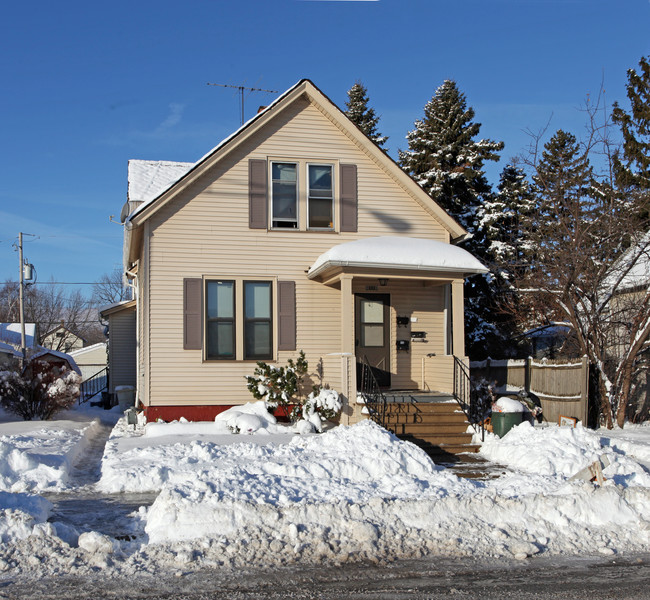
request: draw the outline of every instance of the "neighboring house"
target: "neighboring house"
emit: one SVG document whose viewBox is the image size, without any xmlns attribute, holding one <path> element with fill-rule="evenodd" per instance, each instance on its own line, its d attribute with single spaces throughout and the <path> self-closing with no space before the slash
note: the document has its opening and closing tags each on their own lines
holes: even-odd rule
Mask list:
<svg viewBox="0 0 650 600">
<path fill-rule="evenodd" d="M 68 328 L 63 323 L 52 329 L 42 336 L 41 342 L 41 346 L 66 353 L 83 348 L 87 341 Z"/>
<path fill-rule="evenodd" d="M 171 163 L 129 163 L 129 197 L 122 213 L 125 222 L 124 267 L 137 295 L 134 301 L 101 311 L 109 321 L 109 358 L 112 387 L 116 361 L 137 350 L 136 368 L 137 394 L 149 418 L 211 419 L 224 408 L 253 400 L 243 377 L 252 373 L 258 360 L 281 366 L 304 349 L 310 370 L 307 392 L 313 383 L 327 384 L 344 397 L 343 424 L 358 420 L 356 361 L 368 358 L 385 389 L 453 391 L 455 358 L 466 361 L 464 348 L 463 277 L 487 271 L 474 257 L 456 245 L 467 233 L 311 82 L 303 79 L 196 163 L 181 163 L 163 186 L 152 183 Z M 120 345 L 114 321 L 128 317 L 136 338 Z M 134 200 L 130 190 L 150 190 Z"/>
<path fill-rule="evenodd" d="M 561 358 L 576 358 L 581 357 L 580 348 L 572 327 L 569 323 L 557 322 L 553 322 L 527 331 L 520 337 L 526 345 L 526 355 L 536 358 L 548 358 L 552 359 Z"/>
<path fill-rule="evenodd" d="M 105 341 L 95 344 L 71 351 L 68 353 L 75 361 L 81 371 L 82 379 L 85 381 L 103 370 L 107 368 L 107 344 Z"/>
<path fill-rule="evenodd" d="M 100 314 L 102 318 L 108 321 L 108 364 L 109 368 L 108 383 L 109 392 L 114 394 L 116 387 L 128 385 L 136 387 L 137 340 L 136 335 L 137 322 L 136 317 L 136 300 L 125 300 L 101 309 Z"/>
</svg>

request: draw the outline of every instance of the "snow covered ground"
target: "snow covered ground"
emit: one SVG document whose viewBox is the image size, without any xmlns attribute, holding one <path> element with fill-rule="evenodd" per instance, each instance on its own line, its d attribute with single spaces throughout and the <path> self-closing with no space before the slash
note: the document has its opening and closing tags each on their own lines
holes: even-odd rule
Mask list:
<svg viewBox="0 0 650 600">
<path fill-rule="evenodd" d="M 89 574 L 98 571 L 126 575 L 194 570 L 204 567 L 228 568 L 389 560 L 427 556 L 525 558 L 533 556 L 630 554 L 650 549 L 650 425 L 611 431 L 520 425 L 501 439 L 488 435 L 480 453 L 506 468 L 501 478 L 484 481 L 460 479 L 449 470 L 433 464 L 419 448 L 398 439 L 369 421 L 319 434 L 297 435 L 263 418 L 253 406 L 229 422 L 156 424 L 134 428 L 119 419 L 105 447 L 99 480 L 90 491 L 98 498 L 138 498 L 137 494 L 153 494 L 155 501 L 132 512 L 120 529 L 131 533 L 118 540 L 97 530 L 75 529 L 57 520 L 51 503 L 40 495 L 58 491 L 72 496 L 79 491 L 70 467 L 101 429 L 88 412 L 50 423 L 0 423 L 1 476 L 0 491 L 0 570 L 15 575 Z M 607 463 L 603 486 L 570 476 L 597 460 Z M 251 435 L 230 433 L 234 425 L 249 423 Z M 118 518 L 108 510 L 106 521 Z"/>
</svg>

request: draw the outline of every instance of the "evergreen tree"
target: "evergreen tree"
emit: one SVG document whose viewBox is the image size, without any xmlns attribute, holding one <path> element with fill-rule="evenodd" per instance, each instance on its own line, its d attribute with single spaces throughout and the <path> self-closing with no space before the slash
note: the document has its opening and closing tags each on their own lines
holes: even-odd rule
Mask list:
<svg viewBox="0 0 650 600">
<path fill-rule="evenodd" d="M 409 150 L 399 152 L 400 164 L 436 202 L 461 224 L 473 236 L 465 244 L 465 248 L 481 260 L 487 262 L 486 237 L 478 226 L 479 209 L 493 195 L 483 170 L 485 160 L 498 160 L 498 153 L 503 147 L 503 143 L 489 140 L 476 140 L 480 130 L 480 123 L 474 123 L 474 110 L 467 107 L 465 98 L 454 81 L 446 80 L 424 108 L 424 118 L 415 122 L 415 129 L 407 134 Z M 465 285 L 466 351 L 471 358 L 481 358 L 503 348 L 504 336 L 499 332 L 489 300 L 494 294 L 494 277 L 489 273 L 468 278 Z"/>
<path fill-rule="evenodd" d="M 612 120 L 620 126 L 623 136 L 622 157 L 618 153 L 614 159 L 614 165 L 617 181 L 620 187 L 625 190 L 635 189 L 644 193 L 646 212 L 650 201 L 650 57 L 642 57 L 639 63 L 639 74 L 633 68 L 628 71 L 627 95 L 629 100 L 631 109 L 629 113 L 625 111 L 615 102 L 612 114 Z"/>
<path fill-rule="evenodd" d="M 582 230 L 583 225 L 598 220 L 599 205 L 593 199 L 598 187 L 588 157 L 583 153 L 575 136 L 562 130 L 558 130 L 546 145 L 533 177 L 534 191 L 537 197 L 537 210 L 532 220 L 528 225 L 528 233 L 535 241 L 537 259 L 544 263 L 544 254 L 551 254 L 559 252 L 563 246 L 567 245 L 576 251 L 591 253 L 592 248 L 588 230 Z M 558 223 L 563 225 L 558 231 Z M 580 229 L 581 235 L 576 235 Z"/>
<path fill-rule="evenodd" d="M 501 172 L 497 195 L 485 201 L 479 212 L 480 216 L 479 227 L 484 233 L 487 244 L 487 254 L 491 262 L 495 266 L 493 270 L 506 285 L 515 280 L 521 270 L 527 263 L 527 257 L 532 250 L 523 226 L 531 218 L 535 205 L 535 199 L 523 169 L 508 164 Z"/>
<path fill-rule="evenodd" d="M 454 81 L 447 80 L 437 90 L 433 97 L 424 107 L 424 118 L 415 122 L 415 129 L 407 134 L 409 151 L 398 151 L 401 167 L 412 176 L 430 196 L 457 220 L 469 233 L 475 233 L 477 209 L 492 192 L 483 170 L 485 160 L 499 160 L 497 152 L 503 149 L 504 143 L 487 140 L 475 140 L 480 130 L 480 123 L 473 123 L 474 110 L 467 107 L 465 98 Z"/>
<path fill-rule="evenodd" d="M 384 145 L 389 137 L 381 135 L 377 130 L 377 126 L 379 119 L 376 115 L 374 109 L 368 107 L 369 99 L 367 95 L 367 89 L 361 82 L 357 82 L 347 92 L 348 98 L 346 105 L 347 109 L 345 113 L 350 119 L 354 123 L 374 142 L 385 151 Z"/>
</svg>

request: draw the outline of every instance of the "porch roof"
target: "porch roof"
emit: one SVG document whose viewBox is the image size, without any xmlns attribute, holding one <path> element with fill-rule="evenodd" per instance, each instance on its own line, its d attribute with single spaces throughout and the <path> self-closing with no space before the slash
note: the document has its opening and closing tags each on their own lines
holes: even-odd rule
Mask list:
<svg viewBox="0 0 650 600">
<path fill-rule="evenodd" d="M 420 272 L 424 271 L 430 274 L 439 273 L 458 273 L 463 275 L 489 272 L 487 268 L 471 254 L 458 246 L 435 240 L 394 236 L 384 236 L 357 240 L 336 245 L 318 257 L 308 271 L 308 277 L 312 279 L 325 276 L 335 270 L 348 267 L 355 268 L 385 270 L 414 270 Z"/>
</svg>

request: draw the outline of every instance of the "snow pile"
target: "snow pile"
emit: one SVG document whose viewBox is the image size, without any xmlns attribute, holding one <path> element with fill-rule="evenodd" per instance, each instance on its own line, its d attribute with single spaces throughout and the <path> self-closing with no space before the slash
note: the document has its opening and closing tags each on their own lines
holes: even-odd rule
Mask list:
<svg viewBox="0 0 650 600">
<path fill-rule="evenodd" d="M 147 552 L 173 552 L 209 566 L 279 565 L 300 561 L 305 562 L 392 559 L 426 555 L 524 557 L 544 552 L 555 554 L 612 553 L 646 549 L 650 539 L 650 524 L 646 515 L 650 499 L 650 479 L 638 463 L 600 444 L 600 436 L 587 430 L 564 428 L 532 428 L 528 423 L 513 429 L 502 441 L 491 435 L 486 442 L 484 454 L 512 467 L 498 480 L 483 482 L 463 480 L 431 462 L 420 449 L 393 436 L 368 420 L 351 427 L 339 427 L 321 435 L 292 438 L 289 443 L 261 445 L 248 441 L 224 445 L 202 440 L 156 446 L 139 445 L 136 437 L 115 456 L 107 449 L 103 464 L 120 461 L 121 471 L 103 473 L 100 485 L 106 490 L 161 491 L 151 507 L 139 511 L 149 543 Z M 569 481 L 570 475 L 604 454 L 612 454 L 602 489 L 586 481 Z"/>
<path fill-rule="evenodd" d="M 527 421 L 511 429 L 500 441 L 495 435 L 488 435 L 479 452 L 485 457 L 495 462 L 526 473 L 558 478 L 568 478 L 596 461 L 605 458 L 609 464 L 603 472 L 605 477 L 622 486 L 641 486 L 650 488 L 650 476 L 637 461 L 601 443 L 603 439 L 599 433 L 586 429 L 579 425 L 575 428 L 569 427 L 550 427 L 534 428 Z"/>
<path fill-rule="evenodd" d="M 37 496 L 20 493 L 10 493 L 0 490 L 0 542 L 4 544 L 27 538 L 32 535 L 38 535 L 43 532 L 46 527 L 45 523 L 50 513 L 52 505 L 45 499 Z"/>
<path fill-rule="evenodd" d="M 55 421 L 51 422 L 21 422 L 0 424 L 0 490 L 16 492 L 61 490 L 65 488 L 71 468 L 77 458 L 87 445 L 89 439 L 98 425 L 97 421 L 90 422 Z"/>
</svg>

